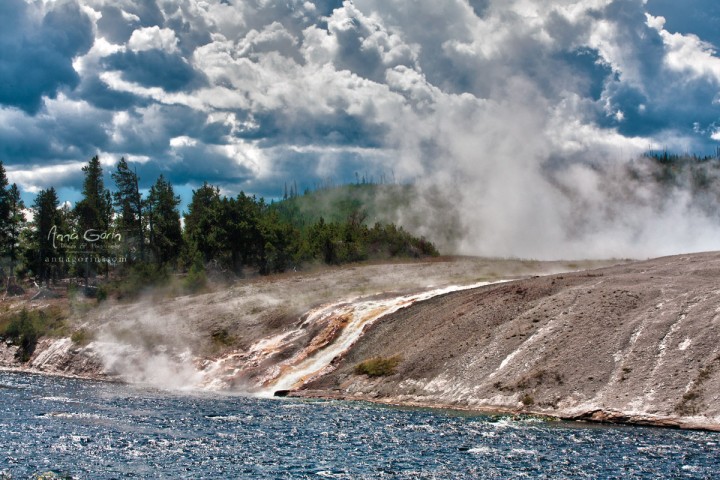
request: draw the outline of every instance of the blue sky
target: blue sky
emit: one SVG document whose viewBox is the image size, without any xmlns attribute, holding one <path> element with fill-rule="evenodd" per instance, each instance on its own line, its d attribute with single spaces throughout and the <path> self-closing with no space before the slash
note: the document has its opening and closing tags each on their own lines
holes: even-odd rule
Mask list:
<svg viewBox="0 0 720 480">
<path fill-rule="evenodd" d="M 487 182 L 530 196 L 525 185 L 543 181 L 540 172 L 561 164 L 567 174 L 596 161 L 625 161 L 650 148 L 713 154 L 720 143 L 720 5 L 712 0 L 590 0 L 568 1 L 526 0 L 385 0 L 268 2 L 257 0 L 2 0 L 0 10 L 0 158 L 29 199 L 40 189 L 55 185 L 68 201 L 77 198 L 82 164 L 98 153 L 109 171 L 122 155 L 136 167 L 145 188 L 162 173 L 176 185 L 185 199 L 204 180 L 220 186 L 225 193 L 249 192 L 268 197 L 281 195 L 284 183 L 296 181 L 302 189 L 329 180 L 343 183 L 363 174 L 447 185 L 467 181 L 490 202 Z M 532 204 L 556 209 L 553 193 L 541 188 Z M 519 209 L 506 214 L 520 222 L 535 212 Z"/>
</svg>

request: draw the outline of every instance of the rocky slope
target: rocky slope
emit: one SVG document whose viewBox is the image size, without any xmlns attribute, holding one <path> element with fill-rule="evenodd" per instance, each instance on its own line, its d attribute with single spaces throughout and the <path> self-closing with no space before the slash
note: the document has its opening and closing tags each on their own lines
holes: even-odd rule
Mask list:
<svg viewBox="0 0 720 480">
<path fill-rule="evenodd" d="M 169 295 L 163 290 L 147 291 L 143 297 L 131 303 L 108 301 L 96 308 L 64 306 L 66 310 L 75 311 L 67 328 L 68 332 L 86 330 L 89 344 L 77 345 L 66 339 L 42 339 L 29 362 L 22 364 L 15 360 L 16 348 L 0 341 L 0 368 L 12 368 L 44 373 L 81 376 L 150 384 L 170 388 L 241 388 L 255 376 L 260 376 L 281 358 L 268 359 L 265 351 L 259 356 L 251 353 L 269 339 L 292 330 L 305 313 L 320 305 L 383 292 L 389 295 L 449 284 L 464 284 L 593 266 L 602 262 L 569 263 L 467 258 L 440 258 L 431 260 L 336 267 L 244 280 L 208 293 L 180 296 Z M 69 300 L 61 298 L 32 300 L 36 292 L 28 291 L 25 299 L 4 299 L 3 311 L 16 313 L 23 309 L 42 310 Z M 303 329 L 284 355 L 310 344 L 321 329 Z M 246 371 L 243 375 L 232 374 L 237 368 Z"/>
<path fill-rule="evenodd" d="M 353 348 L 336 361 L 337 368 L 295 394 L 364 399 L 394 403 L 495 410 L 522 411 L 570 419 L 639 423 L 694 428 L 720 429 L 720 252 L 662 258 L 585 272 L 540 277 L 439 296 L 395 313 L 372 325 Z M 394 375 L 373 378 L 353 372 L 358 363 L 373 357 L 398 356 L 402 359 Z"/>
<path fill-rule="evenodd" d="M 0 368 L 36 373 L 93 379 L 113 379 L 107 372 L 100 355 L 91 347 L 75 345 L 70 338 L 44 338 L 39 340 L 34 352 L 29 361 L 24 363 L 18 362 L 16 358 L 18 347 L 4 342 L 0 343 Z"/>
</svg>

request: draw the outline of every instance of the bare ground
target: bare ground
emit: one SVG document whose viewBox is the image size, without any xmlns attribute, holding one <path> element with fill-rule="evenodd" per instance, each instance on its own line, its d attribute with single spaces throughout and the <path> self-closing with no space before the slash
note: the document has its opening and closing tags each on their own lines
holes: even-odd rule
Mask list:
<svg viewBox="0 0 720 480">
<path fill-rule="evenodd" d="M 176 387 L 190 380 L 188 371 L 196 365 L 166 365 L 185 353 L 210 361 L 234 352 L 244 352 L 260 339 L 283 332 L 292 327 L 305 312 L 320 304 L 380 293 L 392 294 L 420 290 L 440 285 L 464 284 L 592 267 L 604 262 L 546 262 L 506 259 L 487 259 L 464 257 L 442 257 L 426 261 L 399 261 L 391 263 L 320 267 L 316 269 L 237 281 L 231 285 L 219 284 L 209 293 L 180 296 L 168 295 L 164 289 L 146 291 L 141 298 L 131 302 L 108 301 L 92 309 L 87 301 L 73 302 L 67 298 L 62 287 L 55 292 L 58 298 L 31 300 L 37 292 L 29 288 L 23 297 L 7 298 L 0 302 L 0 315 L 17 314 L 22 308 L 40 310 L 52 307 L 69 311 L 68 334 L 84 330 L 88 339 L 80 344 L 43 339 L 28 363 L 20 364 L 14 360 L 16 349 L 0 341 L 0 368 L 11 368 L 43 373 L 100 378 L 109 378 Z M 305 343 L 312 341 L 313 332 L 307 332 Z M 166 369 L 158 369 L 159 363 L 165 363 Z"/>
<path fill-rule="evenodd" d="M 298 395 L 320 395 L 408 404 L 527 412 L 571 419 L 652 424 L 691 428 L 720 429 L 720 252 L 676 256 L 583 272 L 546 276 L 444 295 L 404 309 L 374 324 L 344 358 L 337 360 L 338 369 L 305 387 L 309 390 Z M 354 366 L 368 358 L 402 356 L 395 375 L 374 378 L 354 373 Z"/>
</svg>

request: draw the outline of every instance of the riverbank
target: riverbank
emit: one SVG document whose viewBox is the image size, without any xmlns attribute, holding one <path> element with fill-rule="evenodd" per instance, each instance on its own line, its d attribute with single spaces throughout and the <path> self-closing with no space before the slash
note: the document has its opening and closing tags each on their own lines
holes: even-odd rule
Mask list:
<svg viewBox="0 0 720 480">
<path fill-rule="evenodd" d="M 668 257 L 589 271 L 543 276 L 439 296 L 394 313 L 369 327 L 355 346 L 334 361 L 334 370 L 306 384 L 303 389 L 317 394 L 401 404 L 480 410 L 489 409 L 549 416 L 554 418 L 720 430 L 720 305 L 720 253 L 705 253 Z M 357 366 L 368 359 L 400 358 L 395 370 L 378 376 L 358 375 Z"/>
<path fill-rule="evenodd" d="M 224 390 L 267 396 L 282 388 L 293 396 L 358 400 L 410 406 L 536 415 L 561 419 L 720 431 L 720 291 L 715 284 L 720 276 L 720 253 L 708 253 L 670 257 L 568 273 L 576 264 L 465 259 L 386 265 L 364 265 L 259 279 L 209 293 L 169 298 L 152 297 L 130 303 L 108 303 L 75 319 L 75 325 L 88 331 L 88 340 L 81 345 L 66 339 L 43 339 L 27 364 L 19 365 L 10 346 L 0 345 L 0 367 L 26 368 L 30 371 L 147 384 L 162 388 Z M 357 371 L 358 364 L 376 358 L 394 359 L 392 368 L 374 377 Z M 429 287 L 490 281 L 513 275 L 521 279 L 451 293 Z"/>
<path fill-rule="evenodd" d="M 363 395 L 349 395 L 338 392 L 333 392 L 306 389 L 289 392 L 286 396 L 290 398 L 297 398 L 359 402 L 365 402 L 396 407 L 428 409 L 440 411 L 453 411 L 473 413 L 488 415 L 505 415 L 563 421 L 602 424 L 642 426 L 713 432 L 720 432 L 720 424 L 708 423 L 687 420 L 679 417 L 636 414 L 630 414 L 599 409 L 572 414 L 563 414 L 524 408 L 511 408 L 503 406 L 477 406 L 471 407 L 454 404 L 448 404 L 400 399 L 371 397 Z"/>
</svg>

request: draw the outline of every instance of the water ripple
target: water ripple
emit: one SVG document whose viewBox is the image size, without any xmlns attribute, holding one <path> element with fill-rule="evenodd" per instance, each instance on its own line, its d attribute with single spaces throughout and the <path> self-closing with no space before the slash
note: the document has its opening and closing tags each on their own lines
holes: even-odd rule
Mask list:
<svg viewBox="0 0 720 480">
<path fill-rule="evenodd" d="M 0 478 L 26 478 L 38 473 L 53 471 L 79 479 L 128 478 L 336 478 L 340 479 L 553 478 L 712 478 L 720 468 L 717 452 L 718 434 L 634 427 L 583 427 L 561 423 L 503 417 L 459 415 L 448 412 L 391 408 L 361 403 L 276 400 L 228 396 L 170 394 L 128 386 L 0 372 L 0 384 L 12 387 L 0 389 Z"/>
</svg>

